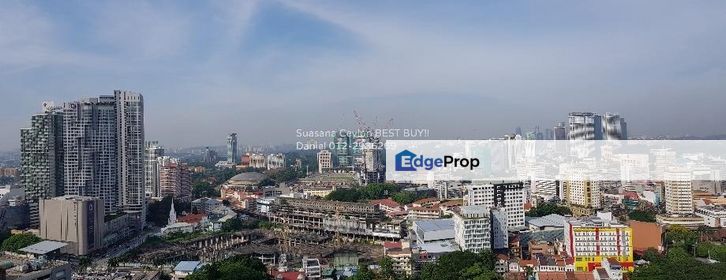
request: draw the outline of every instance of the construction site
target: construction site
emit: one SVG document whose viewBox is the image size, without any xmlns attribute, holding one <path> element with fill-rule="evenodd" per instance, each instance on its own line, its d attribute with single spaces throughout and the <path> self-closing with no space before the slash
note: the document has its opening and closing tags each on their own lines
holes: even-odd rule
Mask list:
<svg viewBox="0 0 726 280">
<path fill-rule="evenodd" d="M 399 241 L 402 237 L 404 221 L 387 218 L 385 213 L 376 206 L 363 203 L 356 203 L 322 200 L 287 198 L 280 197 L 274 203 L 269 217 L 270 221 L 281 226 L 282 230 L 282 239 L 287 239 L 288 235 L 301 232 L 309 232 L 322 236 L 332 238 L 334 242 L 356 242 L 381 243 L 387 241 Z"/>
</svg>

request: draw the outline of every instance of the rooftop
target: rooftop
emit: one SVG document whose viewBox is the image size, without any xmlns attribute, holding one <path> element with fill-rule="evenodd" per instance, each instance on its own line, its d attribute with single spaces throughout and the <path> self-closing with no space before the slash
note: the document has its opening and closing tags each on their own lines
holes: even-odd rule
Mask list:
<svg viewBox="0 0 726 280">
<path fill-rule="evenodd" d="M 59 242 L 55 241 L 50 241 L 46 240 L 20 249 L 20 251 L 33 254 L 42 255 L 46 254 L 53 251 L 60 249 L 68 245 L 68 243 Z"/>
<path fill-rule="evenodd" d="M 427 219 L 425 220 L 418 220 L 414 222 L 416 226 L 425 232 L 433 231 L 454 229 L 454 223 L 453 219 Z"/>
<path fill-rule="evenodd" d="M 453 252 L 459 250 L 458 245 L 453 241 L 440 241 L 436 242 L 429 242 L 424 244 L 420 244 L 419 247 L 421 251 L 425 251 L 432 254 Z"/>
<path fill-rule="evenodd" d="M 201 265 L 201 261 L 181 261 L 175 266 L 174 271 L 183 272 L 193 272 Z"/>
<path fill-rule="evenodd" d="M 540 227 L 564 227 L 565 223 L 567 222 L 567 218 L 563 216 L 556 214 L 551 214 L 541 217 L 533 218 L 528 221 L 528 224 L 533 226 Z"/>
<path fill-rule="evenodd" d="M 229 179 L 229 181 L 244 181 L 255 182 L 259 182 L 267 178 L 267 176 L 261 173 L 257 172 L 244 172 L 239 174 L 238 174 Z"/>
<path fill-rule="evenodd" d="M 389 207 L 393 208 L 400 207 L 401 205 L 395 201 L 389 198 L 385 198 L 385 199 L 372 200 L 368 202 L 369 204 L 374 205 L 378 205 L 380 204 Z"/>
</svg>

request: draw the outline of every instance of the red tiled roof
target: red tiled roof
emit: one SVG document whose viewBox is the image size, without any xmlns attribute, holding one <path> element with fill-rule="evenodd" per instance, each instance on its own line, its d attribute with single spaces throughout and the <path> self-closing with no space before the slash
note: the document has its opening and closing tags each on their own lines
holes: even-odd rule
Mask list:
<svg viewBox="0 0 726 280">
<path fill-rule="evenodd" d="M 295 271 L 285 272 L 280 272 L 274 271 L 271 273 L 274 279 L 279 280 L 297 280 L 298 278 L 302 273 L 300 272 Z"/>
<path fill-rule="evenodd" d="M 438 198 L 423 198 L 418 200 L 414 202 L 412 203 L 414 204 L 422 204 L 439 202 Z"/>
<path fill-rule="evenodd" d="M 458 206 L 462 206 L 463 204 L 463 199 L 458 199 L 454 200 L 450 200 L 442 202 L 438 205 L 441 207 L 447 207 Z"/>
<path fill-rule="evenodd" d="M 192 224 L 196 224 L 200 222 L 206 215 L 204 214 L 190 214 L 176 218 L 178 222 L 183 222 Z"/>
<path fill-rule="evenodd" d="M 538 272 L 537 275 L 539 280 L 566 280 L 567 276 L 565 272 Z"/>
<path fill-rule="evenodd" d="M 625 191 L 623 194 L 624 198 L 626 198 L 634 200 L 639 200 L 639 197 L 637 193 L 630 191 Z"/>
<path fill-rule="evenodd" d="M 368 202 L 371 205 L 384 205 L 391 208 L 396 208 L 401 206 L 400 204 L 393 200 L 389 198 L 385 198 L 385 199 L 372 200 Z"/>
<path fill-rule="evenodd" d="M 398 249 L 402 248 L 402 246 L 401 242 L 384 242 L 383 247 L 389 249 L 393 249 L 398 248 Z"/>
</svg>

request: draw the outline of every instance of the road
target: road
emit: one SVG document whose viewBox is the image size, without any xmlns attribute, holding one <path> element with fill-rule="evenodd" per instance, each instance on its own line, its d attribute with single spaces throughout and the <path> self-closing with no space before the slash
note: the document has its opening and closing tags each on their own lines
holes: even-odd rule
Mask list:
<svg viewBox="0 0 726 280">
<path fill-rule="evenodd" d="M 109 259 L 121 256 L 126 253 L 142 245 L 143 243 L 148 237 L 159 233 L 159 229 L 151 229 L 153 230 L 148 230 L 124 242 L 107 249 L 106 252 L 100 259 L 94 260 L 93 265 L 96 269 L 101 269 L 105 270 L 108 266 Z"/>
</svg>

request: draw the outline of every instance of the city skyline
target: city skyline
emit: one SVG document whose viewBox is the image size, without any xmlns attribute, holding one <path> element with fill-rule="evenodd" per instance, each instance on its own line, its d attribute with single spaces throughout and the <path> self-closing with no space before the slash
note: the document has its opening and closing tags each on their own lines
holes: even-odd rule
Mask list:
<svg viewBox="0 0 726 280">
<path fill-rule="evenodd" d="M 726 8 L 724 3 L 656 5 L 652 2 L 628 3 L 628 10 L 622 10 L 620 3 L 490 3 L 423 4 L 416 2 L 376 3 L 245 1 L 234 6 L 190 2 L 170 7 L 163 3 L 59 3 L 9 2 L 0 13 L 0 26 L 18 26 L 24 32 L 0 31 L 0 89 L 5 101 L 0 104 L 0 151 L 19 150 L 20 128 L 31 126 L 28 116 L 40 112 L 42 101 L 66 102 L 107 93 L 117 89 L 139 92 L 145 96 L 147 139 L 154 139 L 168 147 L 221 146 L 229 133 L 238 132 L 240 144 L 283 144 L 295 142 L 295 129 L 326 129 L 355 126 L 354 108 L 370 123 L 377 118 L 380 124 L 393 117 L 395 127 L 420 127 L 430 129 L 432 139 L 497 137 L 513 131 L 516 126 L 548 128 L 566 120 L 570 111 L 615 112 L 628 119 L 630 135 L 724 135 L 726 113 L 719 106 L 726 103 L 724 75 L 726 39 L 719 35 L 726 22 L 720 15 Z"/>
</svg>

